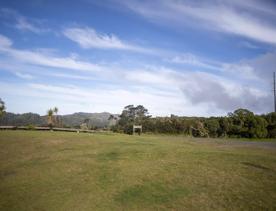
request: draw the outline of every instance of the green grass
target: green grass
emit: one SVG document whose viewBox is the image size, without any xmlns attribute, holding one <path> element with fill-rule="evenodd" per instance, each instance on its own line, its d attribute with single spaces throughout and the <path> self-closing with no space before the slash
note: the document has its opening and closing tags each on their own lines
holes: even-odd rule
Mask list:
<svg viewBox="0 0 276 211">
<path fill-rule="evenodd" d="M 276 143 L 255 142 L 251 145 L 243 141 L 235 141 L 215 139 L 203 139 L 187 138 L 179 136 L 133 136 L 114 134 L 85 134 L 54 132 L 24 131 L 0 131 L 0 210 L 276 210 Z"/>
</svg>

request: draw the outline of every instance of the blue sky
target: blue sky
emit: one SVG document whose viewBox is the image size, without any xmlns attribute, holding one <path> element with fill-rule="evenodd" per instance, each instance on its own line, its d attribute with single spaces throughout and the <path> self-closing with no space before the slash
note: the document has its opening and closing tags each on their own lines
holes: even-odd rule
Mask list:
<svg viewBox="0 0 276 211">
<path fill-rule="evenodd" d="M 8 111 L 18 113 L 33 112 L 44 114 L 48 108 L 58 106 L 61 114 L 77 112 L 105 112 L 120 113 L 124 106 L 131 104 L 141 104 L 148 108 L 152 115 L 165 116 L 172 114 L 190 116 L 224 115 L 240 107 L 249 109 L 257 113 L 265 113 L 273 111 L 272 90 L 272 74 L 276 69 L 276 2 L 261 0 L 229 1 L 217 0 L 199 1 L 177 0 L 129 1 L 111 0 L 95 1 L 91 0 L 63 1 L 30 0 L 26 1 L 14 0 L 1 0 L 0 6 L 0 97 L 5 101 Z"/>
</svg>

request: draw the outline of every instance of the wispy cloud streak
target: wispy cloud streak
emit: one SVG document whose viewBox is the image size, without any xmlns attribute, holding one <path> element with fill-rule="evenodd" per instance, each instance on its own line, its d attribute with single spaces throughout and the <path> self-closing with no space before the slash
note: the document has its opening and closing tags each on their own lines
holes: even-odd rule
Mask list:
<svg viewBox="0 0 276 211">
<path fill-rule="evenodd" d="M 41 20 L 28 18 L 22 15 L 18 12 L 15 10 L 8 8 L 1 8 L 0 11 L 0 17 L 2 17 L 12 22 L 14 22 L 9 25 L 21 31 L 29 31 L 38 34 L 39 34 L 51 31 L 49 30 L 51 29 L 42 26 L 42 21 Z"/>
<path fill-rule="evenodd" d="M 89 62 L 81 61 L 71 57 L 61 57 L 48 55 L 38 51 L 24 50 L 13 48 L 12 43 L 12 41 L 8 38 L 2 35 L 0 35 L 0 52 L 1 52 L 25 63 L 36 65 L 46 66 L 51 67 L 58 68 L 73 69 L 71 70 L 89 71 L 93 72 L 102 70 L 104 69 L 100 66 Z"/>
<path fill-rule="evenodd" d="M 184 24 L 195 27 L 199 27 L 215 31 L 227 33 L 242 36 L 262 42 L 273 44 L 276 44 L 276 32 L 275 17 L 274 17 L 274 22 L 269 19 L 267 19 L 265 15 L 260 15 L 256 11 L 257 6 L 250 6 L 247 4 L 239 4 L 234 2 L 230 3 L 218 1 L 214 1 L 198 4 L 196 2 L 192 3 L 187 1 L 178 1 L 174 0 L 170 1 L 158 0 L 148 2 L 135 0 L 133 1 L 127 1 L 120 3 L 135 12 L 147 18 L 152 21 L 164 24 L 175 24 L 179 25 Z M 254 4 L 253 0 L 251 4 Z M 256 10 L 252 10 L 253 7 Z M 267 8 L 263 9 L 267 11 Z"/>
<path fill-rule="evenodd" d="M 138 45 L 131 44 L 118 38 L 118 37 L 113 34 L 110 34 L 110 35 L 97 32 L 95 29 L 88 27 L 81 28 L 79 27 L 74 27 L 72 28 L 66 28 L 63 32 L 64 35 L 71 40 L 77 43 L 83 48 L 87 49 L 91 48 L 108 49 L 115 49 L 132 51 L 144 53 L 153 53 L 153 51 L 149 49 L 137 46 Z"/>
</svg>

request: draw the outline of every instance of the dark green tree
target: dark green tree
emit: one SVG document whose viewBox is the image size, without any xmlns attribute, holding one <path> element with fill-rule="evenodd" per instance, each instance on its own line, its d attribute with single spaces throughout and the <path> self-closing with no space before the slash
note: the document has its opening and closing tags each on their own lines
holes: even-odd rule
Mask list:
<svg viewBox="0 0 276 211">
<path fill-rule="evenodd" d="M 256 114 L 252 120 L 251 118 L 249 124 L 248 122 L 248 127 L 249 137 L 252 138 L 266 138 L 268 134 L 267 128 L 268 124 L 266 120 L 262 117 L 260 116 L 256 116 Z"/>
<path fill-rule="evenodd" d="M 272 112 L 268 114 L 263 116 L 266 120 L 268 124 L 267 127 L 268 133 L 267 137 L 270 138 L 276 138 L 276 112 Z"/>
<path fill-rule="evenodd" d="M 118 122 L 119 128 L 120 128 L 126 133 L 131 134 L 132 132 L 132 128 L 133 124 L 143 124 L 143 120 L 144 121 L 150 117 L 148 114 L 148 110 L 144 107 L 145 106 L 139 105 L 135 107 L 134 105 L 129 105 L 125 107 L 124 108 L 124 109 L 119 117 L 120 117 L 120 120 Z"/>
<path fill-rule="evenodd" d="M 267 131 L 266 126 L 267 128 L 267 123 L 265 119 L 260 116 L 254 115 L 254 113 L 246 109 L 238 109 L 232 113 L 228 114 L 231 119 L 233 123 L 231 127 L 230 134 L 238 137 L 253 138 L 263 138 L 267 136 Z"/>
<path fill-rule="evenodd" d="M 216 137 L 218 136 L 218 132 L 220 128 L 220 126 L 219 121 L 215 118 L 210 118 L 212 119 L 207 119 L 205 122 L 205 127 L 207 128 L 209 136 L 212 137 Z"/>
<path fill-rule="evenodd" d="M 220 127 L 218 131 L 218 136 L 221 137 L 227 137 L 232 126 L 232 122 L 230 118 L 225 117 L 221 117 L 220 119 L 219 117 L 219 121 Z"/>
</svg>

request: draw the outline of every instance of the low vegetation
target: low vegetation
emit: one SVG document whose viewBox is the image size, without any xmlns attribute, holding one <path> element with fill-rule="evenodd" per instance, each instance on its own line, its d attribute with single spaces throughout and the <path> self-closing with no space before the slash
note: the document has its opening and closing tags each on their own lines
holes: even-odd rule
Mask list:
<svg viewBox="0 0 276 211">
<path fill-rule="evenodd" d="M 211 117 L 207 118 L 199 117 L 183 117 L 172 115 L 169 117 L 151 117 L 148 111 L 144 106 L 140 105 L 137 106 L 131 105 L 126 106 L 120 115 L 111 114 L 106 112 L 100 113 L 77 113 L 70 115 L 58 116 L 58 108 L 56 107 L 49 109 L 46 116 L 41 116 L 33 113 L 19 114 L 5 113 L 5 103 L 0 99 L 0 125 L 7 126 L 26 126 L 30 125 L 35 126 L 44 126 L 64 128 L 76 128 L 86 130 L 106 129 L 118 132 L 129 134 L 133 134 L 133 125 L 142 125 L 144 131 L 142 132 L 160 134 L 180 134 L 197 137 L 210 137 L 214 138 L 221 137 L 244 138 L 276 138 L 276 112 L 272 112 L 264 115 L 257 115 L 246 109 L 238 109 L 224 117 Z"/>
<path fill-rule="evenodd" d="M 133 136 L 112 133 L 102 134 L 85 134 L 54 132 L 24 131 L 0 131 L 0 210 L 142 210 L 276 210 L 276 142 L 261 142 L 232 140 L 228 139 L 192 138 L 181 136 L 171 136 L 151 135 Z"/>
<path fill-rule="evenodd" d="M 276 138 L 276 113 L 274 112 L 264 115 L 256 115 L 252 112 L 246 109 L 238 109 L 224 117 L 211 117 L 207 118 L 199 117 L 180 117 L 173 115 L 170 117 L 152 117 L 148 115 L 148 110 L 141 105 L 137 106 L 129 105 L 124 108 L 116 125 L 112 129 L 116 132 L 122 132 L 130 134 L 132 133 L 132 128 L 133 124 L 143 125 L 143 132 L 170 134 L 182 134 L 197 137 L 222 137 L 245 138 Z"/>
</svg>

